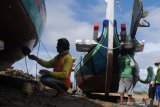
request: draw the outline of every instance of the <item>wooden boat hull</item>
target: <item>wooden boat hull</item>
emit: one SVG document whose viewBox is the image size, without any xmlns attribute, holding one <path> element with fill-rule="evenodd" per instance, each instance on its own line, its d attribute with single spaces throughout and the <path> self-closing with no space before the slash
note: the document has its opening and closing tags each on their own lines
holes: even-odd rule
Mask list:
<svg viewBox="0 0 160 107">
<path fill-rule="evenodd" d="M 83 92 L 87 92 L 92 93 L 92 92 L 103 93 L 105 92 L 105 83 L 106 79 L 105 72 L 104 74 L 98 75 L 86 75 L 82 77 L 83 76 L 79 76 L 76 78 L 79 88 L 83 90 Z M 110 92 L 117 92 L 118 88 L 119 81 L 119 77 L 118 75 L 114 75 L 112 78 L 112 80 L 110 82 L 112 83 L 111 87 L 112 87 L 110 90 Z"/>
<path fill-rule="evenodd" d="M 0 39 L 4 44 L 4 49 L 2 50 L 0 50 L 0 70 L 4 69 L 10 66 L 15 62 L 21 59 L 26 55 L 29 54 L 36 45 L 38 43 L 38 39 L 39 39 L 42 33 L 46 20 L 46 13 L 44 0 L 1 0 L 0 7 Z"/>
<path fill-rule="evenodd" d="M 92 48 L 79 63 L 76 67 L 76 75 L 75 75 L 78 86 L 84 91 L 87 92 L 100 92 L 104 93 L 106 89 L 105 86 L 107 82 L 106 81 L 106 68 L 108 60 L 107 56 L 108 52 L 108 51 L 106 48 L 102 47 L 102 45 L 108 47 L 108 20 L 105 20 L 103 26 L 102 36 L 100 37 L 99 44 L 95 47 Z M 117 60 L 119 53 L 119 48 L 118 48 L 113 51 L 113 65 L 114 67 L 112 72 L 113 74 L 110 80 L 109 81 L 111 84 L 112 89 L 111 87 L 109 90 L 109 92 L 117 92 L 118 88 L 119 80 L 119 76 L 118 69 Z M 116 26 L 115 28 L 115 36 L 117 40 L 116 42 L 114 39 L 114 47 L 117 47 L 118 37 L 116 29 Z M 116 22 L 115 23 L 116 25 Z"/>
</svg>

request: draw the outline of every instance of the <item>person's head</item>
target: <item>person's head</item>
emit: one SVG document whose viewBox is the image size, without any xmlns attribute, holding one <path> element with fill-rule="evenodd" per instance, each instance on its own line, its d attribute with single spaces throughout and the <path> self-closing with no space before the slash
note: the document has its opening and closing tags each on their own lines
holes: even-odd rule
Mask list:
<svg viewBox="0 0 160 107">
<path fill-rule="evenodd" d="M 151 66 L 150 65 L 147 69 L 147 71 L 153 71 L 153 67 Z"/>
<path fill-rule="evenodd" d="M 121 24 L 121 31 L 126 31 L 126 24 L 122 23 L 124 24 Z"/>
<path fill-rule="evenodd" d="M 68 40 L 65 38 L 60 38 L 59 40 L 58 38 L 57 47 L 57 52 L 60 53 L 64 52 L 65 51 L 69 50 L 70 45 Z"/>
<path fill-rule="evenodd" d="M 121 29 L 120 36 L 121 40 L 120 38 L 121 42 L 126 42 L 126 38 L 127 34 L 126 29 L 126 24 L 121 24 Z"/>
<path fill-rule="evenodd" d="M 155 62 L 155 66 L 159 66 L 160 65 L 160 61 L 159 60 Z"/>
</svg>

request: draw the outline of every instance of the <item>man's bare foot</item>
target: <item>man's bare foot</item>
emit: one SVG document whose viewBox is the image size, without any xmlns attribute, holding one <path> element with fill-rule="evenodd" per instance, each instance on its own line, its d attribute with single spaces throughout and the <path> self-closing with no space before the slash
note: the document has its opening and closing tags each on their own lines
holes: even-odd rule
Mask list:
<svg viewBox="0 0 160 107">
<path fill-rule="evenodd" d="M 123 101 L 120 101 L 120 105 L 123 105 Z"/>
<path fill-rule="evenodd" d="M 129 106 L 133 106 L 133 102 L 127 102 L 128 107 Z"/>
</svg>

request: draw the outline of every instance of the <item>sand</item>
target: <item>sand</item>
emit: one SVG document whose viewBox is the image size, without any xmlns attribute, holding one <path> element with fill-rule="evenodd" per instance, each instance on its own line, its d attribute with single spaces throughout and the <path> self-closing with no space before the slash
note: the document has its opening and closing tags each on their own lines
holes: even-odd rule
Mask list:
<svg viewBox="0 0 160 107">
<path fill-rule="evenodd" d="M 115 93 L 110 93 L 110 96 L 106 97 L 105 97 L 103 93 L 97 93 L 99 94 L 94 93 L 92 96 L 92 98 L 88 98 L 80 92 L 78 92 L 72 96 L 70 93 L 67 97 L 61 98 L 56 98 L 52 97 L 56 94 L 56 91 L 51 89 L 46 89 L 42 92 L 38 92 L 36 91 L 31 95 L 27 95 L 20 89 L 9 87 L 5 87 L 1 86 L 0 89 L 0 107 L 120 107 L 131 107 L 124 104 L 123 106 L 120 106 L 118 102 L 119 100 L 119 94 Z M 135 99 L 137 104 L 133 105 L 133 107 L 144 107 L 144 103 L 142 101 L 143 98 L 147 98 L 147 95 L 142 95 L 134 94 L 133 96 Z M 139 106 L 138 104 L 139 102 Z M 155 103 L 156 105 L 156 102 Z"/>
</svg>

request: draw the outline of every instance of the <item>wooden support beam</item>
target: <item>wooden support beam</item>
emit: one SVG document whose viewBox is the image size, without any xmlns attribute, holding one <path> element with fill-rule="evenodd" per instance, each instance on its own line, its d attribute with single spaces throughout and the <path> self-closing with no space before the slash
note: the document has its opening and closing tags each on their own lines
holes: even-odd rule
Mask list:
<svg viewBox="0 0 160 107">
<path fill-rule="evenodd" d="M 113 60 L 113 44 L 114 28 L 114 0 L 105 0 L 107 5 L 106 14 L 106 19 L 109 20 L 109 24 L 108 37 L 108 52 L 106 56 L 107 56 L 107 61 L 108 59 L 107 63 L 106 68 L 106 74 L 105 89 L 105 95 L 108 95 L 110 91 L 111 85 L 112 76 Z"/>
</svg>

